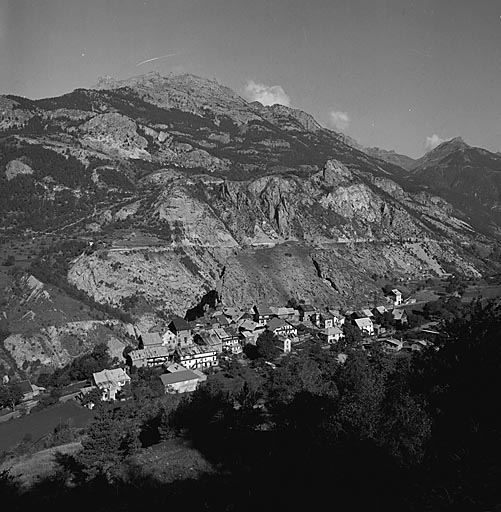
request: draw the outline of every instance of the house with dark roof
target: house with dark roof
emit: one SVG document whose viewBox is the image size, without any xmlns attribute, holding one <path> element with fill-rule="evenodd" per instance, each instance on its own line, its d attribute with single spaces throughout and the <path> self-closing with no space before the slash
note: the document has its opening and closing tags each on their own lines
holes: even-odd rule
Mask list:
<svg viewBox="0 0 501 512">
<path fill-rule="evenodd" d="M 267 324 L 267 330 L 271 332 L 276 336 L 297 337 L 297 328 L 285 320 L 275 317 L 270 320 Z"/>
<path fill-rule="evenodd" d="M 374 321 L 379 322 L 381 322 L 381 320 L 384 316 L 388 309 L 384 306 L 378 306 L 374 308 L 373 307 L 372 312 Z"/>
<path fill-rule="evenodd" d="M 235 354 L 239 354 L 243 351 L 240 339 L 240 334 L 234 327 L 230 326 L 229 327 L 223 328 L 214 329 L 216 335 L 220 338 L 222 345 L 223 351 L 228 353 Z"/>
<path fill-rule="evenodd" d="M 138 368 L 145 367 L 151 367 L 160 366 L 169 360 L 170 356 L 172 353 L 172 349 L 167 346 L 154 346 L 142 349 L 134 350 L 129 353 L 128 356 L 131 362 L 131 366 Z"/>
<path fill-rule="evenodd" d="M 142 349 L 157 346 L 162 346 L 163 342 L 162 338 L 159 332 L 147 333 L 141 333 L 139 343 L 139 348 Z"/>
<path fill-rule="evenodd" d="M 179 317 L 175 317 L 170 323 L 168 327 L 176 336 L 177 344 L 179 346 L 186 346 L 192 343 L 192 332 L 191 327 L 187 321 Z"/>
<path fill-rule="evenodd" d="M 297 309 L 298 309 L 299 313 L 299 320 L 302 321 L 307 321 L 307 320 L 311 321 L 315 323 L 316 321 L 316 313 L 317 315 L 316 309 L 312 306 L 308 304 L 300 304 Z"/>
<path fill-rule="evenodd" d="M 335 323 L 335 318 L 333 314 L 329 312 L 321 312 L 320 315 L 320 323 L 319 327 L 324 329 L 334 327 Z"/>
<path fill-rule="evenodd" d="M 271 310 L 276 317 L 291 321 L 298 320 L 299 318 L 299 314 L 297 310 L 293 308 L 289 307 L 270 307 Z"/>
<path fill-rule="evenodd" d="M 263 304 L 258 304 L 253 307 L 254 317 L 254 321 L 262 325 L 266 325 L 268 322 L 274 315 L 273 311 L 267 306 Z"/>
<path fill-rule="evenodd" d="M 22 401 L 31 400 L 39 394 L 46 389 L 33 384 L 28 380 L 24 380 L 16 383 L 23 395 Z"/>
<path fill-rule="evenodd" d="M 216 333 L 216 329 L 209 329 L 195 334 L 193 339 L 196 344 L 201 346 L 215 350 L 218 354 L 222 352 L 223 346 L 222 341 Z"/>
<path fill-rule="evenodd" d="M 248 343 L 256 344 L 257 339 L 261 333 L 265 330 L 265 325 L 257 323 L 249 319 L 239 321 L 238 328 L 244 345 Z"/>
</svg>

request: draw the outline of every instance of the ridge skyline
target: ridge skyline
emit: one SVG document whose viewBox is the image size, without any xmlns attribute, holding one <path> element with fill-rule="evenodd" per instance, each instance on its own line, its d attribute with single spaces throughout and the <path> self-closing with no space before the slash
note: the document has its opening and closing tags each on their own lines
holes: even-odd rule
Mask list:
<svg viewBox="0 0 501 512">
<path fill-rule="evenodd" d="M 167 80 L 180 79 L 184 77 L 194 79 L 199 82 L 205 82 L 213 84 L 232 93 L 250 105 L 256 102 L 266 108 L 273 108 L 280 107 L 292 111 L 296 111 L 306 115 L 322 128 L 339 134 L 344 138 L 346 143 L 362 151 L 377 156 L 373 153 L 378 151 L 411 160 L 416 162 L 436 149 L 442 147 L 446 147 L 450 142 L 460 141 L 469 147 L 487 150 L 500 155 L 501 151 L 492 151 L 482 146 L 473 145 L 466 142 L 464 137 L 460 135 L 441 140 L 438 144 L 426 150 L 418 156 L 413 156 L 403 153 L 392 147 L 370 146 L 363 145 L 356 139 L 344 131 L 324 124 L 308 111 L 292 105 L 285 105 L 281 103 L 265 104 L 252 98 L 246 97 L 245 92 L 241 93 L 226 85 L 214 77 L 206 77 L 187 72 L 179 73 L 171 72 L 163 74 L 155 70 L 150 71 L 125 78 L 116 78 L 107 74 L 98 77 L 95 83 L 89 87 L 79 87 L 56 96 L 41 98 L 30 98 L 8 93 L 0 95 L 6 97 L 19 97 L 35 101 L 57 98 L 64 96 L 78 90 L 97 90 L 127 87 L 132 87 L 143 84 L 145 81 L 153 79 Z"/>
</svg>

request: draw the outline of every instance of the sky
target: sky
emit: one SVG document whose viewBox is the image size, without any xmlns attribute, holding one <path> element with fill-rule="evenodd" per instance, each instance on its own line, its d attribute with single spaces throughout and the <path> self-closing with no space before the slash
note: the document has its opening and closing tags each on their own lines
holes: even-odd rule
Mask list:
<svg viewBox="0 0 501 512">
<path fill-rule="evenodd" d="M 79 87 L 92 87 L 102 75 L 122 79 L 153 71 L 163 74 L 186 72 L 217 80 L 248 99 L 270 104 L 277 102 L 309 112 L 324 126 L 346 133 L 365 146 L 376 146 L 417 157 L 446 139 L 462 135 L 467 143 L 494 151 L 501 151 L 501 0 L 493 0 L 166 0 L 0 0 L 0 94 L 12 94 L 34 98 L 57 96 Z"/>
</svg>

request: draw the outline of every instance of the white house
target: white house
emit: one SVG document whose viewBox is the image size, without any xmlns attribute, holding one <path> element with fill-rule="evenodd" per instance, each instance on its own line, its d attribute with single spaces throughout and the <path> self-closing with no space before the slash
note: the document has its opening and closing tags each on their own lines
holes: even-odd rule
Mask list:
<svg viewBox="0 0 501 512">
<path fill-rule="evenodd" d="M 290 337 L 284 336 L 279 336 L 277 344 L 277 348 L 285 354 L 287 354 L 291 352 L 292 348 L 292 341 Z"/>
<path fill-rule="evenodd" d="M 355 325 L 364 333 L 368 335 L 374 335 L 374 326 L 372 320 L 369 318 L 363 317 L 365 318 L 358 318 L 354 320 Z"/>
<path fill-rule="evenodd" d="M 175 351 L 175 357 L 181 365 L 188 369 L 206 369 L 217 365 L 217 351 L 209 347 L 196 345 L 191 345 L 184 347 L 177 347 Z"/>
<path fill-rule="evenodd" d="M 194 391 L 202 380 L 205 380 L 197 373 L 188 369 L 183 369 L 170 373 L 162 374 L 160 378 L 164 387 L 165 393 L 181 393 Z"/>
<path fill-rule="evenodd" d="M 394 306 L 398 306 L 402 304 L 402 293 L 397 289 L 392 289 L 388 296 L 392 301 Z"/>
<path fill-rule="evenodd" d="M 342 338 L 344 337 L 344 333 L 343 332 L 339 327 L 335 326 L 331 327 L 328 327 L 324 329 L 323 333 L 320 335 L 323 340 L 330 344 L 337 342 Z"/>
<path fill-rule="evenodd" d="M 102 392 L 102 400 L 104 401 L 115 400 L 117 392 L 125 386 L 130 380 L 130 378 L 122 368 L 118 368 L 110 370 L 106 369 L 100 372 L 93 373 L 93 377 L 96 385 Z"/>
</svg>

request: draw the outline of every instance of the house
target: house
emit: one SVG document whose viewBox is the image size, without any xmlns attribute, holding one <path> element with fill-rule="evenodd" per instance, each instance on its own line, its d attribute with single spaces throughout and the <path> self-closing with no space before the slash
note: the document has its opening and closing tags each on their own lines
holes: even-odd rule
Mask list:
<svg viewBox="0 0 501 512">
<path fill-rule="evenodd" d="M 408 340 L 403 342 L 402 350 L 406 350 L 412 352 L 419 352 L 426 348 L 429 344 L 424 340 Z"/>
<path fill-rule="evenodd" d="M 335 323 L 335 318 L 333 314 L 329 312 L 322 312 L 320 315 L 320 323 L 319 327 L 325 329 L 334 327 Z"/>
<path fill-rule="evenodd" d="M 358 312 L 360 316 L 360 318 L 373 318 L 374 315 L 370 309 L 362 309 Z"/>
<path fill-rule="evenodd" d="M 230 323 L 226 316 L 222 314 L 218 314 L 220 315 L 214 317 L 214 318 L 219 325 L 219 327 L 225 327 L 230 325 Z"/>
<path fill-rule="evenodd" d="M 378 306 L 374 308 L 373 308 L 372 312 L 374 321 L 380 322 L 381 320 L 384 316 L 387 311 L 386 307 L 384 306 Z"/>
<path fill-rule="evenodd" d="M 168 361 L 172 351 L 171 347 L 163 346 L 157 346 L 141 349 L 131 351 L 128 355 L 131 361 L 131 365 L 137 368 L 159 366 Z"/>
<path fill-rule="evenodd" d="M 162 346 L 163 342 L 161 335 L 157 332 L 149 333 L 141 333 L 139 343 L 139 348 L 142 349 L 150 347 L 158 346 Z"/>
<path fill-rule="evenodd" d="M 296 321 L 299 319 L 299 315 L 297 310 L 293 308 L 287 307 L 272 307 L 270 308 L 274 315 L 275 316 L 282 319 L 292 321 Z"/>
<path fill-rule="evenodd" d="M 316 324 L 316 318 L 317 314 L 316 310 L 313 306 L 306 304 L 300 304 L 297 309 L 298 309 L 299 313 L 299 320 L 303 322 L 304 321 L 311 321 Z"/>
<path fill-rule="evenodd" d="M 268 306 L 261 304 L 253 306 L 254 317 L 254 321 L 261 325 L 266 325 L 271 318 L 272 318 L 274 314 L 272 310 Z"/>
<path fill-rule="evenodd" d="M 398 306 L 402 304 L 402 293 L 397 289 L 393 289 L 387 294 L 388 298 L 392 301 L 394 306 Z"/>
<path fill-rule="evenodd" d="M 215 350 L 218 354 L 222 352 L 222 341 L 216 333 L 216 329 L 209 329 L 196 334 L 195 333 L 194 340 L 196 344 L 205 348 L 210 348 L 211 350 Z"/>
<path fill-rule="evenodd" d="M 199 383 L 203 380 L 200 375 L 189 369 L 183 369 L 181 370 L 160 375 L 160 379 L 164 387 L 165 393 L 182 393 L 195 391 Z"/>
<path fill-rule="evenodd" d="M 394 338 L 384 338 L 379 340 L 384 350 L 388 352 L 396 352 L 400 351 L 403 347 L 403 342 Z"/>
<path fill-rule="evenodd" d="M 291 352 L 292 348 L 292 341 L 290 337 L 286 336 L 279 336 L 278 340 L 277 341 L 276 346 L 279 350 L 285 354 L 287 354 Z"/>
<path fill-rule="evenodd" d="M 244 340 L 244 344 L 249 343 L 255 344 L 259 335 L 265 330 L 265 326 L 248 319 L 241 322 L 239 326 L 239 330 Z"/>
<path fill-rule="evenodd" d="M 297 337 L 297 328 L 285 320 L 278 318 L 272 318 L 267 325 L 267 330 L 268 330 L 277 336 L 282 335 L 282 336 Z"/>
<path fill-rule="evenodd" d="M 175 349 L 174 357 L 175 361 L 188 369 L 206 369 L 217 365 L 217 351 L 210 347 L 197 345 L 189 345 L 191 346 L 180 347 L 180 346 Z"/>
<path fill-rule="evenodd" d="M 320 335 L 321 339 L 325 341 L 330 344 L 338 342 L 340 339 L 344 337 L 344 333 L 343 332 L 339 327 L 335 326 L 331 327 L 329 327 L 325 328 L 323 332 Z"/>
<path fill-rule="evenodd" d="M 356 318 L 359 318 L 359 316 L 357 312 L 353 310 L 346 310 L 344 313 L 344 315 L 345 319 L 352 320 Z"/>
<path fill-rule="evenodd" d="M 401 308 L 394 308 L 392 311 L 392 316 L 395 323 L 400 325 L 404 325 L 408 324 L 408 316 L 406 310 Z"/>
<path fill-rule="evenodd" d="M 223 308 L 223 314 L 224 314 L 228 320 L 230 324 L 235 323 L 240 319 L 243 314 L 244 313 L 240 310 L 236 308 L 230 307 L 227 307 Z"/>
<path fill-rule="evenodd" d="M 230 327 L 215 329 L 216 335 L 220 338 L 222 345 L 222 350 L 229 353 L 234 354 L 240 354 L 242 351 L 242 347 L 240 341 L 240 336 L 238 332 L 234 327 L 230 326 Z"/>
<path fill-rule="evenodd" d="M 174 362 L 170 364 L 166 367 L 167 374 L 168 373 L 173 373 L 179 371 L 183 371 L 187 369 L 178 363 Z"/>
<path fill-rule="evenodd" d="M 340 327 L 344 324 L 345 320 L 345 316 L 341 314 L 339 310 L 333 309 L 329 309 L 329 313 L 333 316 L 333 326 L 337 326 Z"/>
<path fill-rule="evenodd" d="M 170 347 L 174 350 L 177 340 L 177 338 L 175 334 L 169 329 L 168 328 L 162 336 L 162 345 L 165 346 Z"/>
<path fill-rule="evenodd" d="M 179 317 L 172 319 L 169 325 L 169 329 L 175 334 L 176 338 L 176 342 L 178 346 L 185 346 L 191 344 L 191 340 L 192 334 L 191 327 L 186 320 Z"/>
<path fill-rule="evenodd" d="M 33 384 L 28 380 L 24 380 L 16 383 L 23 395 L 22 401 L 31 400 L 38 395 L 46 389 Z"/>
<path fill-rule="evenodd" d="M 102 400 L 104 401 L 115 400 L 118 392 L 128 383 L 130 383 L 130 378 L 124 370 L 120 368 L 110 370 L 106 369 L 100 372 L 94 373 L 93 374 L 94 381 L 96 385 L 102 392 Z"/>
<path fill-rule="evenodd" d="M 373 323 L 371 319 L 366 317 L 364 318 L 357 318 L 353 321 L 356 326 L 361 330 L 363 334 L 372 335 L 374 334 L 374 327 Z"/>
</svg>

